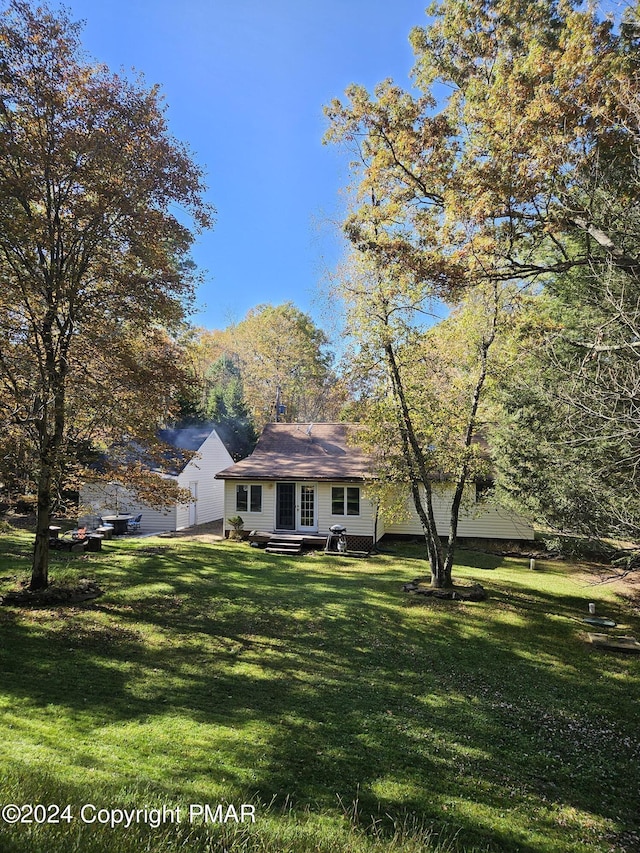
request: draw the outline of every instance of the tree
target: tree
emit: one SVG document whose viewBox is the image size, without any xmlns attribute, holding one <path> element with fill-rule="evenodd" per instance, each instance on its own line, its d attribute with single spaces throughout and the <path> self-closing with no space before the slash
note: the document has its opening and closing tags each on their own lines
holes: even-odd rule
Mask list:
<svg viewBox="0 0 640 853">
<path fill-rule="evenodd" d="M 410 286 L 397 269 L 373 275 L 369 259 L 356 265 L 354 258 L 349 275 L 343 274 L 338 291 L 346 303 L 355 350 L 349 353 L 350 370 L 365 397 L 361 410 L 364 427 L 358 438 L 376 461 L 376 477 L 368 487 L 383 516 L 393 521 L 406 510 L 401 496 L 409 484 L 412 501 L 423 528 L 433 588 L 451 587 L 459 517 L 469 482 L 486 473 L 486 461 L 477 440 L 481 421 L 481 397 L 490 372 L 490 353 L 508 310 L 509 291 L 495 284 L 471 289 L 466 299 L 448 319 L 433 326 L 416 321 L 416 312 L 428 310 L 429 284 L 419 289 Z M 451 494 L 448 537 L 444 548 L 436 524 L 434 498 L 442 489 Z"/>
<path fill-rule="evenodd" d="M 237 460 L 249 455 L 255 445 L 257 438 L 253 421 L 245 401 L 242 377 L 237 357 L 234 353 L 229 330 L 211 330 L 188 327 L 181 336 L 181 342 L 184 348 L 184 362 L 189 378 L 185 394 L 180 399 L 178 417 L 181 422 L 194 423 L 215 422 L 217 430 L 233 458 Z"/>
<path fill-rule="evenodd" d="M 476 288 L 494 296 L 495 322 L 482 339 L 472 401 L 484 391 L 486 362 L 497 332 L 513 311 L 510 297 L 505 304 L 500 283 L 539 287 L 555 275 L 585 268 L 604 270 L 611 266 L 627 275 L 637 275 L 637 261 L 624 238 L 623 199 L 617 207 L 598 205 L 596 188 L 604 173 L 610 181 L 634 170 L 635 141 L 630 122 L 629 92 L 637 92 L 635 72 L 636 36 L 629 30 L 616 37 L 611 24 L 557 0 L 446 0 L 430 8 L 432 23 L 410 34 L 416 57 L 413 80 L 422 93 L 417 99 L 388 80 L 376 87 L 373 98 L 362 86 L 350 86 L 345 103 L 335 99 L 326 110 L 331 123 L 326 140 L 343 144 L 354 150 L 355 204 L 343 227 L 354 251 L 368 269 L 367 284 L 357 291 L 359 306 L 352 316 L 373 317 L 383 326 L 363 325 L 362 343 L 386 362 L 397 411 L 405 466 L 424 491 L 426 503 L 421 514 L 417 484 L 413 485 L 416 507 L 423 522 L 434 584 L 450 583 L 429 511 L 429 464 L 407 395 L 394 338 L 399 317 L 418 341 L 424 334 L 424 313 L 430 300 L 438 298 L 453 306 Z M 474 431 L 475 416 L 472 402 L 468 427 Z"/>
<path fill-rule="evenodd" d="M 424 280 L 430 272 L 448 295 L 471 259 L 504 280 L 535 280 L 546 274 L 595 265 L 638 272 L 637 262 L 625 239 L 628 209 L 635 211 L 635 154 L 637 150 L 637 17 L 629 21 L 616 36 L 611 21 L 599 22 L 592 11 L 581 12 L 562 0 L 446 0 L 429 8 L 434 18 L 428 26 L 415 28 L 410 37 L 416 56 L 413 79 L 423 94 L 417 98 L 387 80 L 376 87 L 373 99 L 361 85 L 347 88 L 345 104 L 336 99 L 325 109 L 331 123 L 326 139 L 348 144 L 356 153 L 354 168 L 366 173 L 356 208 L 344 225 L 352 244 L 374 250 L 370 236 L 362 229 L 363 215 L 394 236 L 376 251 L 413 267 Z M 619 205 L 602 205 L 599 186 L 613 186 Z"/>
<path fill-rule="evenodd" d="M 493 124 L 505 131 L 504 114 L 512 111 L 511 126 L 519 131 L 500 155 L 493 140 L 485 147 L 499 186 L 500 163 L 516 151 L 524 166 L 512 192 L 504 221 L 512 234 L 504 259 L 505 273 L 538 280 L 545 288 L 532 299 L 510 351 L 514 370 L 504 373 L 504 387 L 498 391 L 502 415 L 493 431 L 500 495 L 552 527 L 589 535 L 636 537 L 640 518 L 640 436 L 638 420 L 640 250 L 639 185 L 637 167 L 640 133 L 638 58 L 638 7 L 627 9 L 618 35 L 609 23 L 598 24 L 592 16 L 558 5 L 554 20 L 555 38 L 546 42 L 548 57 L 531 49 L 526 64 L 516 58 L 505 80 L 504 102 L 516 106 L 503 109 L 484 92 L 497 113 Z M 433 51 L 436 40 L 421 33 L 416 39 Z"/>
<path fill-rule="evenodd" d="M 637 284 L 625 274 L 611 270 L 607 276 L 586 271 L 554 281 L 545 294 L 533 297 L 514 330 L 514 337 L 501 357 L 505 364 L 503 384 L 493 392 L 498 405 L 493 430 L 498 490 L 503 500 L 535 517 L 546 526 L 593 537 L 636 538 L 640 520 L 640 423 L 640 360 L 638 356 L 640 291 Z"/>
<path fill-rule="evenodd" d="M 329 341 L 324 332 L 315 325 L 311 318 L 292 303 L 288 302 L 278 306 L 261 305 L 249 311 L 245 319 L 226 330 L 233 359 L 237 362 L 240 372 L 245 403 L 258 429 L 271 420 L 294 421 L 323 421 L 336 419 L 342 402 L 339 385 L 332 367 L 333 358 L 328 349 Z"/>
<path fill-rule="evenodd" d="M 625 179 L 634 175 L 637 132 L 632 105 L 637 99 L 637 17 L 632 13 L 617 35 L 611 21 L 599 21 L 593 8 L 581 12 L 572 1 L 542 0 L 533 4 L 519 0 L 447 0 L 434 8 L 436 18 L 431 26 L 414 29 L 410 37 L 417 57 L 414 73 L 419 86 L 431 92 L 436 81 L 452 90 L 441 118 L 446 117 L 455 165 L 448 192 L 453 191 L 457 199 L 456 228 L 465 221 L 473 226 L 471 247 L 480 246 L 497 226 L 502 239 L 499 272 L 503 277 L 534 280 L 544 273 L 559 273 L 592 265 L 605 270 L 608 265 L 638 273 L 637 258 L 627 248 L 624 208 L 634 207 L 635 189 L 628 191 Z M 620 203 L 613 208 L 600 204 L 602 186 L 609 183 Z"/>
<path fill-rule="evenodd" d="M 208 380 L 211 385 L 207 405 L 207 413 L 210 420 L 214 421 L 232 456 L 236 459 L 244 458 L 252 452 L 257 440 L 254 424 L 245 401 L 243 383 L 240 369 L 236 363 L 225 355 L 211 365 L 207 374 Z"/>
<path fill-rule="evenodd" d="M 5 416 L 28 434 L 37 460 L 37 526 L 30 588 L 39 589 L 48 584 L 48 540 L 53 484 L 67 463 L 73 428 L 101 414 L 101 434 L 150 433 L 167 408 L 176 373 L 171 366 L 171 343 L 166 331 L 181 319 L 184 301 L 192 292 L 194 273 L 188 257 L 192 233 L 170 210 L 174 203 L 190 214 L 196 228 L 208 227 L 212 212 L 202 200 L 202 176 L 185 148 L 168 135 L 158 89 L 127 81 L 84 59 L 79 42 L 79 26 L 65 14 L 11 0 L 0 22 L 0 272 L 3 284 L 0 300 L 0 379 L 14 406 Z"/>
<path fill-rule="evenodd" d="M 182 361 L 189 379 L 179 404 L 178 418 L 181 422 L 190 423 L 204 422 L 215 416 L 211 410 L 210 400 L 213 388 L 217 380 L 212 374 L 212 365 L 226 358 L 226 354 L 229 348 L 227 334 L 222 330 L 210 330 L 185 324 L 178 337 L 178 342 L 183 354 Z"/>
</svg>

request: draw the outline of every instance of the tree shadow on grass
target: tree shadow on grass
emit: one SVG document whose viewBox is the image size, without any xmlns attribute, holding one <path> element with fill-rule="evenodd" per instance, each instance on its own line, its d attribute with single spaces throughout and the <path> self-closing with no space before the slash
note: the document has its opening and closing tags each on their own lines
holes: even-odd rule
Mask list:
<svg viewBox="0 0 640 853">
<path fill-rule="evenodd" d="M 440 826 L 454 822 L 461 830 L 460 839 L 496 850 L 539 850 L 524 839 L 528 813 L 546 803 L 564 804 L 614 823 L 621 813 L 622 788 L 639 785 L 636 736 L 638 670 L 627 662 L 603 662 L 581 646 L 572 620 L 548 615 L 576 607 L 574 598 L 536 593 L 530 607 L 508 597 L 494 605 L 433 604 L 417 607 L 399 591 L 407 566 L 395 567 L 392 559 L 369 565 L 310 558 L 294 561 L 201 546 L 188 550 L 188 566 L 167 554 L 146 556 L 127 568 L 126 585 L 96 603 L 55 620 L 29 620 L 14 612 L 1 611 L 3 692 L 32 705 L 62 708 L 79 739 L 102 727 L 110 737 L 137 721 L 158 739 L 152 723 L 174 724 L 184 740 L 157 742 L 169 769 L 157 785 L 170 791 L 172 784 L 228 784 L 228 791 L 268 801 L 274 796 L 329 810 L 358 798 L 363 815 L 415 813 L 420 820 Z M 512 828 L 489 825 L 509 799 L 514 818 Z M 85 747 L 70 745 L 79 773 L 92 760 Z M 622 737 L 628 744 L 611 774 L 611 760 Z M 624 820 L 636 827 L 637 821 L 630 804 Z M 154 755 L 145 759 L 152 779 Z M 190 741 L 181 726 L 197 732 Z M 111 576 L 125 584 L 118 567 Z M 47 749 L 60 749 L 53 735 Z"/>
</svg>

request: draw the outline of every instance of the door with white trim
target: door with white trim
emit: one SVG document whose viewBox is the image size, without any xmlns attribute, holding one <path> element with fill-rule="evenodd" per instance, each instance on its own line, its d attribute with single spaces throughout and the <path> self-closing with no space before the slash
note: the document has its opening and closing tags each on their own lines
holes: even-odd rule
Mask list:
<svg viewBox="0 0 640 853">
<path fill-rule="evenodd" d="M 189 481 L 189 489 L 191 493 L 192 499 L 189 505 L 189 526 L 193 526 L 197 524 L 197 510 L 198 488 L 198 481 Z"/>
<path fill-rule="evenodd" d="M 317 513 L 316 486 L 312 483 L 298 483 L 297 508 L 297 526 L 300 531 L 312 532 L 317 531 Z"/>
<path fill-rule="evenodd" d="M 296 526 L 296 484 L 292 482 L 278 482 L 276 485 L 276 517 L 275 526 L 276 530 L 295 530 Z"/>
</svg>

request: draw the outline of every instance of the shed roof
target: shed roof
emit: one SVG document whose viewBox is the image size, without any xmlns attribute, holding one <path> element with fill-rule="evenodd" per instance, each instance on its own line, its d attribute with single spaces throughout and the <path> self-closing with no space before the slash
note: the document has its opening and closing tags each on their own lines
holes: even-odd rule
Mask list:
<svg viewBox="0 0 640 853">
<path fill-rule="evenodd" d="M 364 480 L 368 475 L 371 461 L 355 441 L 359 427 L 355 424 L 337 423 L 305 423 L 301 424 L 279 423 L 269 423 L 265 427 L 251 455 L 218 473 L 216 477 L 221 479 L 304 480 Z"/>
<path fill-rule="evenodd" d="M 202 445 L 215 429 L 217 433 L 216 424 L 212 423 L 206 423 L 197 425 L 181 426 L 173 428 L 166 428 L 159 431 L 158 436 L 165 443 L 176 449 L 190 451 L 198 451 Z"/>
<path fill-rule="evenodd" d="M 195 425 L 181 425 L 171 428 L 165 428 L 158 431 L 158 437 L 160 441 L 172 448 L 174 452 L 169 451 L 161 453 L 160 459 L 156 458 L 149 461 L 149 467 L 156 469 L 170 467 L 165 472 L 175 476 L 180 473 L 199 451 L 210 436 L 215 433 L 228 451 L 221 438 L 217 424 L 211 422 Z"/>
</svg>

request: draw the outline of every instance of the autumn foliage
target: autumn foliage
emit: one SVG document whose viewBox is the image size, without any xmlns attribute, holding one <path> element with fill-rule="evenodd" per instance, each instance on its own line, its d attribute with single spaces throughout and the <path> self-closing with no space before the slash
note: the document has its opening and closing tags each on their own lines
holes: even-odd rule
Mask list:
<svg viewBox="0 0 640 853">
<path fill-rule="evenodd" d="M 47 585 L 48 533 L 53 486 L 69 463 L 72 443 L 86 433 L 107 443 L 112 435 L 150 433 L 166 413 L 172 387 L 178 382 L 170 331 L 182 317 L 184 304 L 191 294 L 195 277 L 188 257 L 193 233 L 173 212 L 177 204 L 190 216 L 195 229 L 210 226 L 212 210 L 204 203 L 202 175 L 185 148 L 169 136 L 158 89 L 116 75 L 83 57 L 78 26 L 65 15 L 16 0 L 9 3 L 0 21 L 0 268 L 3 284 L 0 300 L 0 382 L 8 404 L 7 419 L 27 435 L 34 450 L 38 497 L 38 516 L 32 587 Z"/>
</svg>

